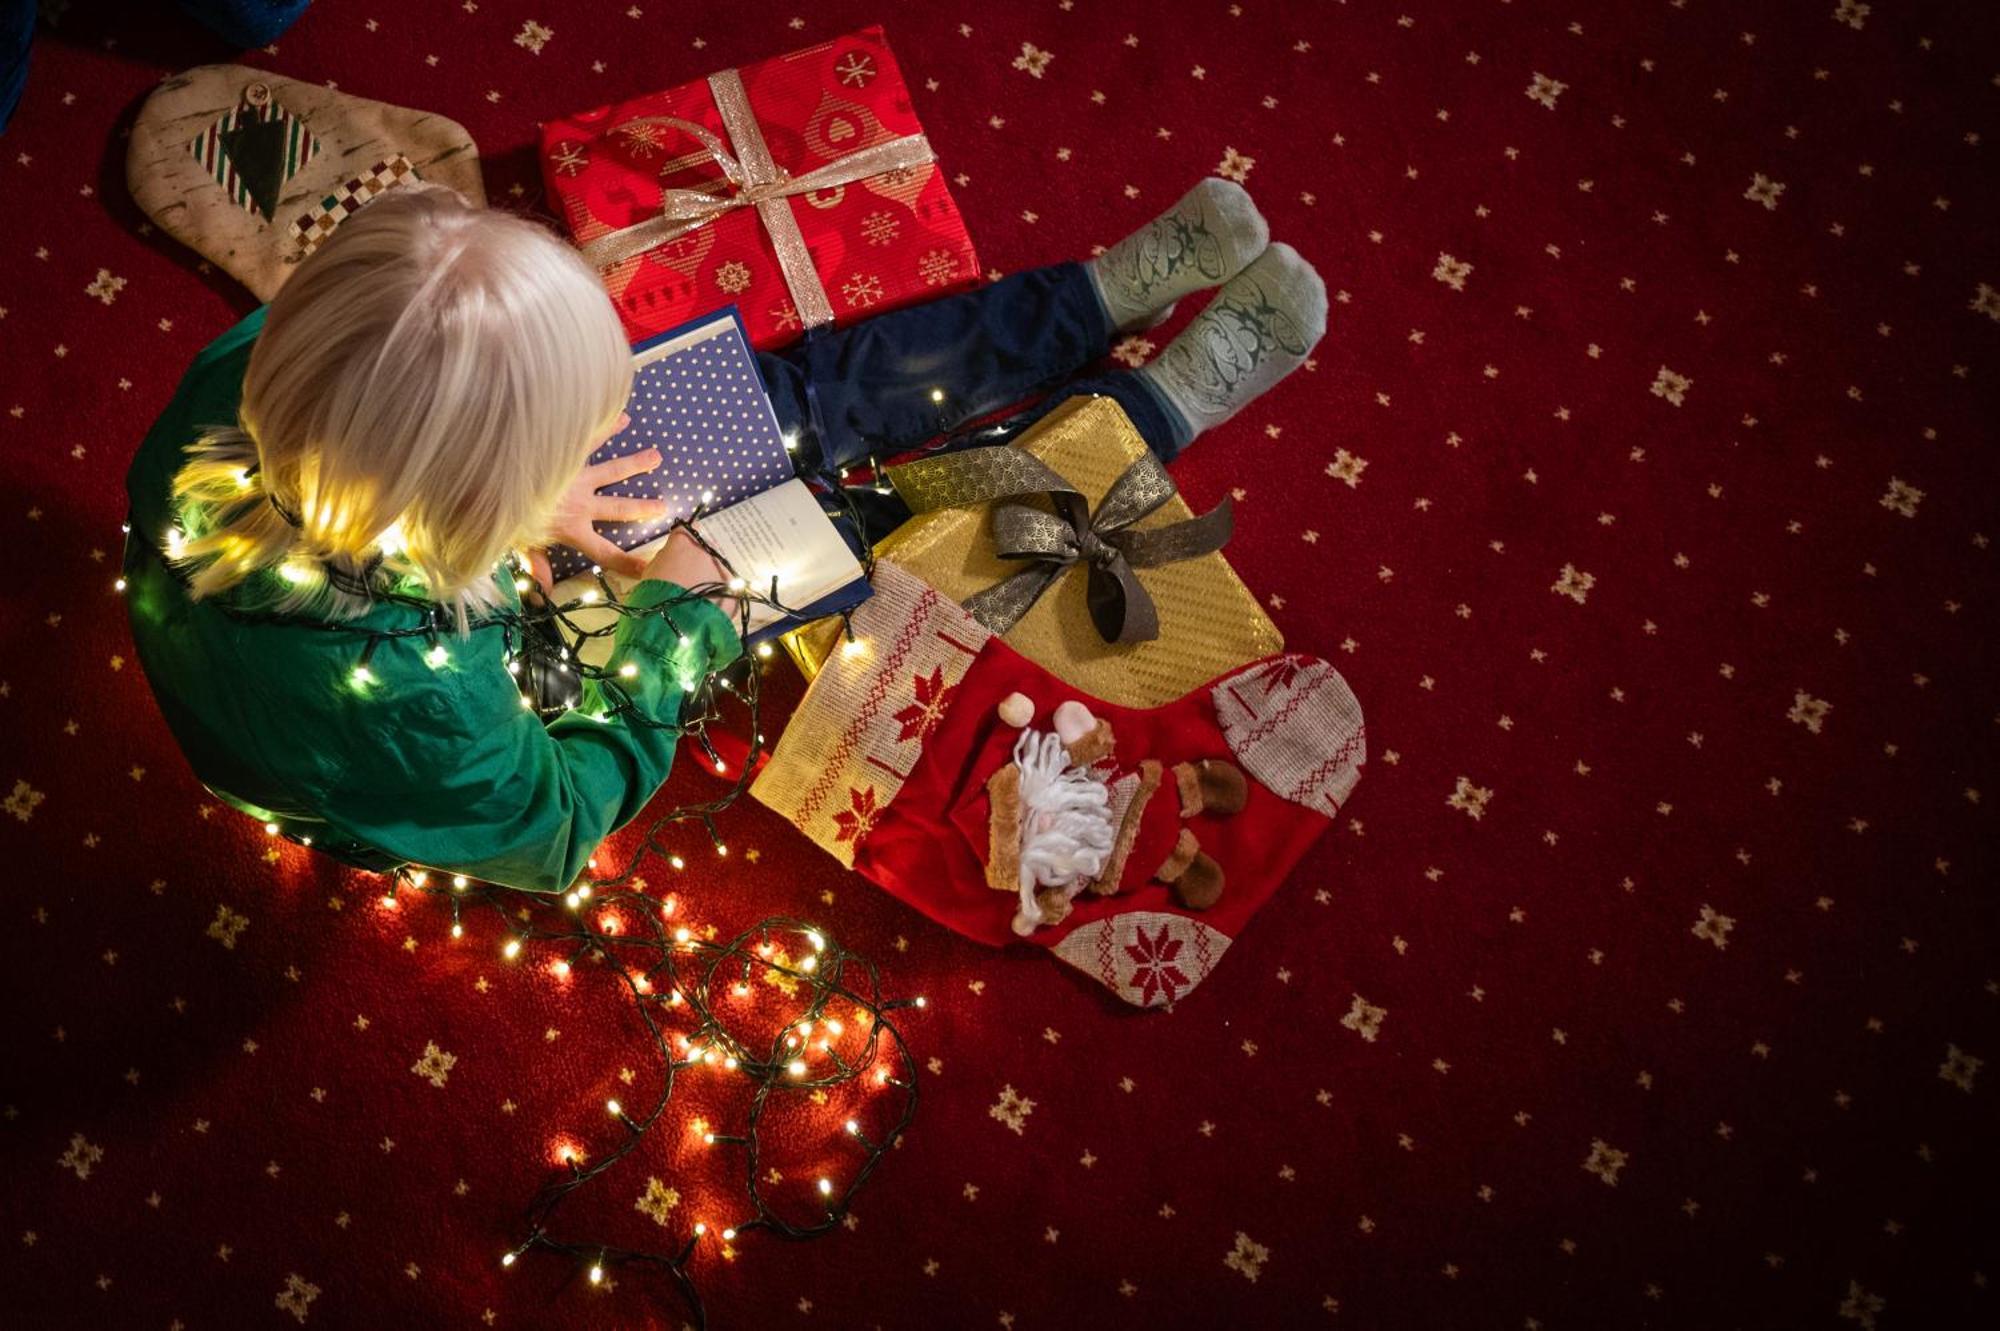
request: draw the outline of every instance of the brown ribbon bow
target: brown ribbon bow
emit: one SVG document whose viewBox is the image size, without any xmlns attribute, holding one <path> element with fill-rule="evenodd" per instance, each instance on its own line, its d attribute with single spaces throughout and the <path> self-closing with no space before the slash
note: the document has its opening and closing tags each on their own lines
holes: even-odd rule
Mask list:
<svg viewBox="0 0 2000 1331">
<path fill-rule="evenodd" d="M 1088 569 L 1087 602 L 1094 626 L 1106 643 L 1127 644 L 1152 640 L 1159 635 L 1158 610 L 1134 570 L 1194 558 L 1220 549 L 1232 535 L 1233 509 L 1228 498 L 1203 515 L 1143 531 L 1130 528 L 1173 496 L 1176 488 L 1161 462 L 1149 452 L 1133 463 L 1111 486 L 1094 512 L 1083 494 L 1036 457 L 1015 447 L 991 446 L 928 458 L 890 469 L 886 475 L 915 514 L 997 500 L 993 514 L 994 545 L 1001 558 L 1030 562 L 1028 567 L 963 602 L 975 619 L 997 634 L 1005 634 L 1071 566 L 1082 563 Z M 1020 498 L 1045 496 L 1054 512 Z"/>
<path fill-rule="evenodd" d="M 692 135 L 721 169 L 735 193 L 715 194 L 696 189 L 664 189 L 660 215 L 612 232 L 581 246 L 585 259 L 599 269 L 611 267 L 679 237 L 739 208 L 755 207 L 769 235 L 803 325 L 810 329 L 833 321 L 833 310 L 789 203 L 789 198 L 856 182 L 884 173 L 911 169 L 936 160 L 924 134 L 908 135 L 866 147 L 797 177 L 775 164 L 736 69 L 711 74 L 709 83 L 719 115 L 741 159 L 707 128 L 678 117 L 644 117 L 625 122 L 619 128 L 646 125 L 668 126 Z"/>
</svg>

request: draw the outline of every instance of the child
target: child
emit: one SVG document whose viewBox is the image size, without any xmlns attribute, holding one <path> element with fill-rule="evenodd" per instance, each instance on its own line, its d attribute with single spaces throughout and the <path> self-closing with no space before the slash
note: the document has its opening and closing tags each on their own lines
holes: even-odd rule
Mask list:
<svg viewBox="0 0 2000 1331">
<path fill-rule="evenodd" d="M 548 231 L 433 187 L 403 187 L 349 219 L 270 302 L 202 352 L 141 447 L 128 476 L 131 534 L 123 565 L 137 650 L 165 716 L 199 778 L 221 798 L 291 837 L 366 868 L 414 864 L 534 891 L 566 890 L 605 835 L 635 818 L 669 773 L 685 688 L 742 651 L 727 605 L 699 600 L 621 619 L 611 656 L 630 709 L 610 706 L 605 686 L 586 680 L 577 707 L 543 726 L 507 669 L 520 593 L 505 554 L 556 539 L 641 579 L 625 603 L 639 610 L 720 585 L 714 561 L 678 532 L 648 564 L 609 546 L 591 524 L 658 516 L 656 503 L 598 495 L 597 488 L 659 464 L 652 452 L 586 468 L 590 450 L 618 429 L 631 378 L 628 346 L 594 272 Z M 1209 308 L 1149 367 L 1071 386 L 1117 397 L 1156 452 L 1169 457 L 1302 361 L 1325 327 L 1324 287 L 1291 249 L 1274 245 L 1247 194 L 1214 179 L 1099 260 L 1021 274 L 978 292 L 887 315 L 762 358 L 782 426 L 798 433 L 807 463 L 829 468 L 913 444 L 1048 387 L 1105 353 L 1117 330 L 1145 326 L 1178 297 L 1225 282 Z"/>
</svg>

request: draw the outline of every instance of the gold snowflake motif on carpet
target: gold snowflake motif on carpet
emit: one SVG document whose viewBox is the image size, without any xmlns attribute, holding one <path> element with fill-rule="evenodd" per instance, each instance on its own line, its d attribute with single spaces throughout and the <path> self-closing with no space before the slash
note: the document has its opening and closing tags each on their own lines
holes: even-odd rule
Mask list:
<svg viewBox="0 0 2000 1331">
<path fill-rule="evenodd" d="M 1585 1171 L 1597 1177 L 1608 1186 L 1616 1187 L 1620 1173 L 1629 1160 L 1628 1153 L 1611 1146 L 1602 1139 L 1592 1139 L 1590 1152 L 1581 1166 Z"/>
<path fill-rule="evenodd" d="M 1774 180 L 1762 173 L 1754 173 L 1751 183 L 1743 195 L 1745 199 L 1759 204 L 1769 211 L 1776 211 L 1779 197 L 1785 192 L 1786 184 Z"/>
<path fill-rule="evenodd" d="M 1438 281 L 1459 292 L 1465 291 L 1465 280 L 1474 267 L 1468 262 L 1460 260 L 1448 253 L 1440 252 L 1431 275 Z"/>
<path fill-rule="evenodd" d="M 217 915 L 205 931 L 205 936 L 217 940 L 225 949 L 233 950 L 238 938 L 249 923 L 248 917 L 232 910 L 225 905 L 218 905 Z"/>
<path fill-rule="evenodd" d="M 1694 936 L 1709 942 L 1718 950 L 1727 950 L 1729 935 L 1737 923 L 1732 917 L 1718 913 L 1710 905 L 1704 904 L 1699 908 L 1699 915 L 1691 930 Z"/>
<path fill-rule="evenodd" d="M 1925 497 L 1925 492 L 1896 477 L 1890 477 L 1884 494 L 1879 501 L 1880 506 L 1906 518 L 1914 518 L 1920 504 Z"/>
<path fill-rule="evenodd" d="M 1550 591 L 1569 598 L 1580 604 L 1586 603 L 1588 593 L 1594 587 L 1596 579 L 1593 573 L 1578 570 L 1573 564 L 1566 563 L 1559 572 L 1558 577 Z"/>
<path fill-rule="evenodd" d="M 280 1310 L 291 1314 L 302 1325 L 307 1319 L 309 1306 L 322 1292 L 319 1287 L 294 1272 L 286 1274 L 285 1285 L 276 1296 L 275 1305 Z"/>
<path fill-rule="evenodd" d="M 1453 792 L 1447 797 L 1446 806 L 1463 812 L 1475 821 L 1482 820 L 1487 805 L 1494 793 L 1492 789 L 1475 785 L 1468 777 L 1462 775 L 1457 778 Z"/>
<path fill-rule="evenodd" d="M 457 1056 L 441 1049 L 435 1041 L 429 1041 L 418 1059 L 409 1070 L 414 1074 L 424 1078 L 437 1088 L 445 1087 L 450 1072 L 457 1062 Z"/>
<path fill-rule="evenodd" d="M 1025 1122 L 1036 1106 L 1036 1101 L 1021 1095 L 1009 1084 L 1001 1089 L 998 1100 L 989 1108 L 989 1116 L 1002 1123 L 1017 1135 L 1024 1135 Z"/>
<path fill-rule="evenodd" d="M 1806 728 L 1809 733 L 1816 734 L 1822 733 L 1825 718 L 1833 708 L 1827 701 L 1813 697 L 1804 690 L 1797 690 L 1791 707 L 1787 713 L 1787 719 Z"/>
<path fill-rule="evenodd" d="M 1225 1266 L 1242 1274 L 1245 1279 L 1253 1283 L 1257 1281 L 1264 1265 L 1271 1253 L 1265 1245 L 1255 1242 L 1244 1231 L 1236 1231 L 1233 1249 L 1224 1255 L 1223 1262 Z"/>
<path fill-rule="evenodd" d="M 1012 68 L 1024 72 L 1037 79 L 1041 79 L 1053 56 L 1051 52 L 1036 47 L 1031 43 L 1024 41 L 1021 45 L 1021 50 L 1012 63 Z"/>
<path fill-rule="evenodd" d="M 1649 390 L 1652 394 L 1677 407 L 1683 405 L 1687 391 L 1692 385 L 1692 379 L 1661 365 Z"/>
<path fill-rule="evenodd" d="M 680 1202 L 680 1194 L 657 1177 L 648 1176 L 644 1192 L 635 1200 L 634 1209 L 646 1215 L 658 1225 L 664 1227 L 668 1225 L 671 1213 Z"/>
<path fill-rule="evenodd" d="M 104 1157 L 104 1149 L 91 1143 L 80 1132 L 73 1135 L 65 1152 L 57 1160 L 59 1167 L 73 1171 L 79 1180 L 87 1180 L 92 1170 Z"/>
<path fill-rule="evenodd" d="M 1984 1061 L 1971 1055 L 1954 1044 L 1948 1044 L 1945 1061 L 1939 1066 L 1938 1076 L 1968 1094 L 1974 1090 L 1974 1081 Z"/>
<path fill-rule="evenodd" d="M 1387 1014 L 1385 1009 L 1370 1003 L 1357 993 L 1353 995 L 1350 1009 L 1341 1019 L 1340 1026 L 1356 1033 L 1366 1042 L 1374 1043 L 1377 1039 L 1383 1022 Z"/>
</svg>

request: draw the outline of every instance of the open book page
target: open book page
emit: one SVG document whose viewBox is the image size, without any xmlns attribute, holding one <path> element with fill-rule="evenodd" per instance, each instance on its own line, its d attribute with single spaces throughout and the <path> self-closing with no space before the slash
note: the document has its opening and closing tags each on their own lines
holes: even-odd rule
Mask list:
<svg viewBox="0 0 2000 1331">
<path fill-rule="evenodd" d="M 694 526 L 756 594 L 770 596 L 774 578 L 777 586 L 776 601 L 797 611 L 863 577 L 864 570 L 806 485 L 797 478 L 701 519 Z M 786 616 L 771 606 L 759 603 L 751 607 L 749 626 L 752 633 Z"/>
<path fill-rule="evenodd" d="M 791 609 L 802 609 L 864 579 L 865 571 L 805 483 L 795 479 L 704 517 L 695 526 L 755 592 L 768 596 L 773 576 L 778 579 L 778 599 Z M 587 572 L 558 582 L 553 590 L 557 603 L 570 603 L 597 592 L 596 578 Z M 585 607 L 571 615 L 579 627 L 593 630 L 615 622 L 613 610 Z M 586 663 L 601 666 L 610 658 L 611 638 L 607 635 L 587 640 L 580 656 Z M 785 617 L 765 604 L 751 606 L 750 631 L 753 635 Z M 668 540 L 665 535 L 634 548 L 634 552 L 649 561 Z M 637 580 L 610 572 L 606 577 L 622 596 Z"/>
</svg>

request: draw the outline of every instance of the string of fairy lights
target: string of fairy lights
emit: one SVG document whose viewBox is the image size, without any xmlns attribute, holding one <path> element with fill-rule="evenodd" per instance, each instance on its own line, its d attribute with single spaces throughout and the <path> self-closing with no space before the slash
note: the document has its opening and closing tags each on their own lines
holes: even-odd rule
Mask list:
<svg viewBox="0 0 2000 1331">
<path fill-rule="evenodd" d="M 452 937 L 464 938 L 467 916 L 484 909 L 500 921 L 502 957 L 518 963 L 532 946 L 563 952 L 548 968 L 565 978 L 587 961 L 604 962 L 633 1002 L 664 1074 L 650 1104 L 637 1109 L 609 1099 L 603 1109 L 617 1126 L 613 1144 L 595 1154 L 565 1145 L 554 1161 L 560 1171 L 535 1193 L 519 1225 L 520 1239 L 498 1259 L 507 1269 L 535 1252 L 566 1257 L 596 1286 L 623 1265 L 660 1271 L 672 1279 L 698 1328 L 707 1320 L 692 1271 L 706 1243 L 731 1258 L 738 1237 L 760 1229 L 793 1240 L 822 1235 L 846 1217 L 851 1199 L 908 1127 L 917 1103 L 916 1063 L 890 1012 L 926 1006 L 924 997 L 884 999 L 876 967 L 814 924 L 781 916 L 767 919 L 723 942 L 686 919 L 678 895 L 651 896 L 637 870 L 654 853 L 679 872 L 687 864 L 670 835 L 681 823 L 698 822 L 718 857 L 729 854 L 715 818 L 746 791 L 763 749 L 758 660 L 772 655 L 767 643 L 682 684 L 683 702 L 676 718 L 649 716 L 624 687 L 635 666 L 595 666 L 583 659 L 588 642 L 612 634 L 627 617 L 657 616 L 674 626 L 673 611 L 699 600 L 733 599 L 739 637 L 746 642 L 754 604 L 791 616 L 774 578 L 767 592 L 750 587 L 694 526 L 708 509 L 674 522 L 714 560 L 727 579 L 688 587 L 650 606 L 630 606 L 598 567 L 594 586 L 562 604 L 545 595 L 471 622 L 467 631 L 503 634 L 503 658 L 521 690 L 522 705 L 545 720 L 572 709 L 591 680 L 606 704 L 598 720 L 617 712 L 633 725 L 674 730 L 697 744 L 718 775 L 730 772 L 707 733 L 733 699 L 748 713 L 748 752 L 727 789 L 714 799 L 679 805 L 654 817 L 622 866 L 602 876 L 593 857 L 588 875 L 561 895 L 529 893 L 409 865 L 390 870 L 382 902 L 393 909 L 404 891 L 449 901 Z M 693 1119 L 704 1150 L 736 1153 L 745 1198 L 733 1213 L 695 1217 L 677 1246 L 657 1249 L 568 1234 L 557 1223 L 566 1203 L 638 1150 L 668 1120 L 670 1103 L 682 1076 L 739 1079 L 749 1098 L 742 1124 L 730 1132 Z M 363 697 L 379 685 L 371 664 L 383 643 L 419 639 L 432 666 L 448 661 L 455 625 L 446 608 L 378 578 L 357 584 L 374 602 L 408 608 L 412 622 L 387 628 L 209 600 L 231 618 L 346 634 L 361 642 L 346 684 Z M 834 1137 L 834 1160 L 817 1171 L 805 1202 L 777 1186 L 778 1170 L 760 1175 L 764 1119 L 781 1105 L 833 1103 L 836 1093 L 855 1101 Z M 171 575 L 186 584 L 171 532 L 164 546 L 144 545 Z M 758 984 L 781 995 L 787 1010 L 779 1020 L 760 1010 Z M 533 591 L 523 560 L 509 559 L 517 592 Z M 843 651 L 864 650 L 843 613 Z M 576 618 L 586 610 L 611 614 L 595 628 Z M 852 518 L 858 517 L 843 488 L 833 488 Z M 274 819 L 264 829 L 274 837 L 287 831 Z"/>
</svg>

